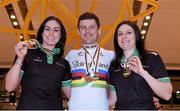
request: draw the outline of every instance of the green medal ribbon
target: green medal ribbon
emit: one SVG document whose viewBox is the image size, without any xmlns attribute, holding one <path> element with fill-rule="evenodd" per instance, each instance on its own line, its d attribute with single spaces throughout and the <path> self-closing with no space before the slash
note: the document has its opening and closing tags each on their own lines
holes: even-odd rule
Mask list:
<svg viewBox="0 0 180 111">
<path fill-rule="evenodd" d="M 139 51 L 138 53 L 137 49 L 134 49 L 133 53 L 132 54 L 129 58 L 126 58 L 124 54 L 121 60 L 120 59 L 122 66 L 125 66 L 131 57 L 136 56 L 140 57 L 139 56 Z"/>
<path fill-rule="evenodd" d="M 47 57 L 47 63 L 49 64 L 53 64 L 53 55 L 55 54 L 59 54 L 60 52 L 60 48 L 55 48 L 52 50 L 46 49 L 48 48 L 43 48 L 41 44 L 37 41 L 37 40 L 33 39 L 28 40 L 37 44 L 35 44 L 36 48 L 34 49 L 40 48 L 41 50 L 42 51 L 46 53 Z"/>
</svg>

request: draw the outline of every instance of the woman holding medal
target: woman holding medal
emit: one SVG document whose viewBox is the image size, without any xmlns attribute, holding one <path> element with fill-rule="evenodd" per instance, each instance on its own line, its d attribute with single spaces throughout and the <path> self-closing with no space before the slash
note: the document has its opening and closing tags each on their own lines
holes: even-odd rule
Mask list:
<svg viewBox="0 0 180 111">
<path fill-rule="evenodd" d="M 20 41 L 15 47 L 16 58 L 14 63 L 9 71 L 6 76 L 5 87 L 7 91 L 14 91 L 20 84 L 21 89 L 19 101 L 17 109 L 30 110 L 34 109 L 37 110 L 44 110 L 63 109 L 62 102 L 61 88 L 69 98 L 70 92 L 70 86 L 67 85 L 70 83 L 71 76 L 69 63 L 63 58 L 65 42 L 66 42 L 66 31 L 61 21 L 57 17 L 51 16 L 45 19 L 42 23 L 38 31 L 37 35 L 37 39 L 32 39 L 28 41 Z"/>
<path fill-rule="evenodd" d="M 110 77 L 110 82 L 111 88 L 115 88 L 115 91 L 111 90 L 110 94 L 111 98 L 109 99 L 114 100 L 116 110 L 124 109 L 125 110 L 130 110 L 134 109 L 138 110 L 142 109 L 145 110 L 152 109 L 156 109 L 153 102 L 153 96 L 157 96 L 163 99 L 168 100 L 171 98 L 172 92 L 172 86 L 164 65 L 162 60 L 159 55 L 155 52 L 151 52 L 145 51 L 144 46 L 144 41 L 143 41 L 141 33 L 137 25 L 130 21 L 124 21 L 117 25 L 117 26 L 115 30 L 114 39 L 115 59 L 113 60 L 109 69 Z"/>
</svg>

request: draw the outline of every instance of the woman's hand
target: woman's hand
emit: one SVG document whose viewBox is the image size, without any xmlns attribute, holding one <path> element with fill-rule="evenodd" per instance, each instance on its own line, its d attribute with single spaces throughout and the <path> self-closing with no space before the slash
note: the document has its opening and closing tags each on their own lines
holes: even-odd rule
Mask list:
<svg viewBox="0 0 180 111">
<path fill-rule="evenodd" d="M 130 59 L 128 63 L 129 66 L 131 70 L 140 75 L 142 75 L 143 74 L 145 70 L 144 70 L 141 62 L 139 58 L 140 57 L 134 56 L 131 58 Z"/>
<path fill-rule="evenodd" d="M 171 98 L 172 94 L 172 86 L 170 82 L 165 83 L 158 80 L 152 76 L 151 75 L 153 74 L 149 74 L 148 71 L 144 70 L 141 62 L 139 58 L 140 57 L 134 57 L 136 56 L 132 57 L 128 63 L 129 66 L 131 70 L 138 74 L 142 77 L 144 78 L 151 88 L 155 94 L 161 98 L 166 99 L 164 100 L 169 100 Z"/>
<path fill-rule="evenodd" d="M 27 54 L 27 50 L 30 45 L 29 42 L 25 41 L 20 41 L 20 43 L 19 41 L 15 47 L 15 52 L 18 57 L 18 59 L 24 60 L 25 55 Z"/>
</svg>

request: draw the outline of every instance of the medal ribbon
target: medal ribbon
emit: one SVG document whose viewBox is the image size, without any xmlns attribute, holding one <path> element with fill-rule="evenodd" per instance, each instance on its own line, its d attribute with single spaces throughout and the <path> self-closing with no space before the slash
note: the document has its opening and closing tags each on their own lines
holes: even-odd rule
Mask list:
<svg viewBox="0 0 180 111">
<path fill-rule="evenodd" d="M 88 77 L 90 74 L 89 69 L 92 65 L 92 62 L 95 66 L 95 70 L 94 68 L 95 72 L 94 70 L 94 76 L 98 76 L 96 72 L 98 64 L 100 51 L 100 47 L 98 45 L 97 47 L 93 56 L 93 58 L 84 46 L 83 48 L 85 51 L 85 63 L 88 75 L 87 73 Z M 91 57 L 92 61 L 91 60 L 89 67 L 88 65 L 87 58 L 87 54 Z M 96 60 L 95 62 L 95 58 L 96 56 Z"/>
<path fill-rule="evenodd" d="M 139 54 L 137 50 L 138 49 L 134 49 L 134 50 L 130 57 L 126 58 L 124 54 L 121 60 L 121 65 L 124 69 L 126 67 L 128 62 L 131 57 L 135 56 L 139 56 Z"/>
<path fill-rule="evenodd" d="M 52 50 L 45 48 L 43 48 L 41 44 L 35 39 L 30 39 L 29 41 L 32 46 L 33 47 L 28 48 L 31 49 L 35 49 L 39 48 L 44 52 L 46 53 L 47 59 L 48 64 L 52 64 L 53 62 L 53 55 L 55 54 L 59 54 L 60 52 L 60 48 L 55 48 Z"/>
</svg>

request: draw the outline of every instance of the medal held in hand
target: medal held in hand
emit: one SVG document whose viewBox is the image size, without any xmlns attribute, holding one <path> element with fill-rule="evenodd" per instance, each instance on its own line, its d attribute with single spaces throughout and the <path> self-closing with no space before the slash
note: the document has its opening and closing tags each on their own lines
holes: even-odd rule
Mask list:
<svg viewBox="0 0 180 111">
<path fill-rule="evenodd" d="M 126 78 L 130 76 L 131 75 L 131 71 L 130 67 L 128 63 L 130 61 L 131 57 L 135 56 L 139 56 L 139 54 L 137 50 L 135 48 L 133 52 L 127 59 L 127 56 L 126 58 L 124 54 L 121 60 L 121 65 L 124 69 L 123 76 Z"/>
<path fill-rule="evenodd" d="M 37 49 L 38 48 L 40 43 L 35 39 L 31 39 L 27 41 L 30 43 L 29 49 Z"/>
<path fill-rule="evenodd" d="M 127 65 L 124 67 L 124 71 L 123 75 L 125 78 L 129 77 L 131 73 L 131 69 L 130 69 L 129 65 Z"/>
</svg>

